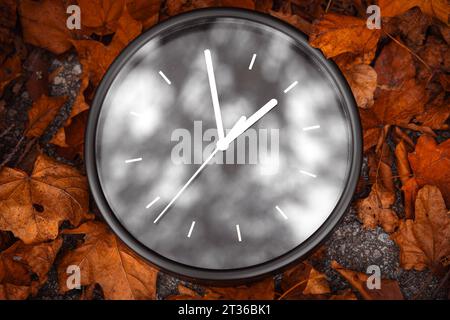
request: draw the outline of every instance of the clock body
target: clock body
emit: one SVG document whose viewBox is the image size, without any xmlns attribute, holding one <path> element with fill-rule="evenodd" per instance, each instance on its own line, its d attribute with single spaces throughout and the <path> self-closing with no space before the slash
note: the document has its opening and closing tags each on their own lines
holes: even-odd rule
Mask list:
<svg viewBox="0 0 450 320">
<path fill-rule="evenodd" d="M 309 46 L 305 36 L 288 25 L 271 17 L 249 11 L 230 9 L 204 9 L 181 15 L 159 24 L 141 35 L 123 51 L 109 69 L 97 91 L 90 114 L 86 135 L 86 163 L 89 182 L 94 198 L 107 222 L 119 237 L 136 252 L 163 270 L 198 281 L 235 281 L 258 277 L 289 265 L 306 255 L 329 234 L 349 205 L 359 174 L 361 159 L 361 132 L 354 100 L 344 79 L 335 66 L 317 50 Z M 218 151 L 211 157 L 219 140 L 207 54 L 210 60 L 225 136 L 242 116 L 249 118 L 270 101 L 276 101 L 276 105 L 230 144 L 228 149 Z"/>
</svg>

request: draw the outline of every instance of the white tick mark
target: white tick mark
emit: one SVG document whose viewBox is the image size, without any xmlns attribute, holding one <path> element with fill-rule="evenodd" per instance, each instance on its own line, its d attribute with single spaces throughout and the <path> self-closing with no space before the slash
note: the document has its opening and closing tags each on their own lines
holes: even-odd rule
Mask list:
<svg viewBox="0 0 450 320">
<path fill-rule="evenodd" d="M 238 241 L 240 242 L 242 241 L 240 229 L 239 224 L 237 224 L 236 227 L 236 229 L 238 237 Z"/>
<path fill-rule="evenodd" d="M 318 176 L 312 173 L 306 172 L 308 171 L 300 170 L 300 174 L 301 173 L 308 176 L 315 178 Z"/>
<path fill-rule="evenodd" d="M 284 212 L 279 208 L 279 206 L 274 207 L 276 208 L 276 209 L 282 216 L 285 220 L 288 220 L 288 218 Z"/>
<path fill-rule="evenodd" d="M 162 71 L 159 71 L 160 76 L 170 85 L 171 85 L 171 82 L 167 77 Z"/>
<path fill-rule="evenodd" d="M 255 60 L 257 55 L 255 54 L 253 54 L 251 61 L 248 68 L 250 70 L 252 70 Z"/>
<path fill-rule="evenodd" d="M 157 202 L 160 198 L 159 196 L 157 197 L 146 206 L 146 209 L 150 208 L 151 206 Z"/>
<path fill-rule="evenodd" d="M 292 84 L 287 87 L 284 91 L 284 93 L 287 93 L 288 92 L 298 84 L 298 81 L 294 81 Z"/>
<path fill-rule="evenodd" d="M 188 238 L 190 238 L 196 222 L 194 221 L 192 221 L 192 223 L 190 227 L 189 231 L 187 235 Z"/>
<path fill-rule="evenodd" d="M 130 163 L 142 161 L 142 158 L 134 158 L 136 159 L 131 159 L 125 160 L 125 163 Z"/>
<path fill-rule="evenodd" d="M 318 129 L 320 129 L 320 125 L 314 125 L 316 126 L 312 126 L 303 128 L 303 131 L 308 131 Z"/>
</svg>

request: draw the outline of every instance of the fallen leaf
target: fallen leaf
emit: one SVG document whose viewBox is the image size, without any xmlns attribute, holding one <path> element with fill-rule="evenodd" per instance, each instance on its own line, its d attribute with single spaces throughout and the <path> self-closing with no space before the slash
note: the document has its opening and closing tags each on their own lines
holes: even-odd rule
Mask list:
<svg viewBox="0 0 450 320">
<path fill-rule="evenodd" d="M 20 170 L 5 167 L 0 173 L 0 229 L 12 231 L 15 236 L 21 239 L 27 244 L 39 242 L 57 238 L 58 228 L 63 221 L 67 220 L 76 227 L 82 221 L 91 217 L 87 214 L 88 206 L 88 195 L 86 178 L 79 173 L 75 168 L 57 162 L 41 154 L 37 159 L 31 176 Z"/>
<path fill-rule="evenodd" d="M 134 19 L 139 21 L 142 23 L 144 30 L 152 26 L 158 22 L 159 17 L 159 13 L 161 2 L 160 0 L 127 0 L 126 4 L 129 12 Z"/>
<path fill-rule="evenodd" d="M 356 208 L 358 216 L 362 221 L 365 228 L 373 229 L 379 225 L 388 233 L 392 233 L 398 228 L 399 220 L 396 214 L 392 209 L 392 206 L 395 200 L 395 196 L 393 192 L 388 191 L 379 184 L 374 184 L 368 197 L 358 201 L 356 204 Z"/>
<path fill-rule="evenodd" d="M 155 299 L 156 293 L 156 283 L 157 271 L 119 240 L 109 229 L 105 224 L 93 221 L 91 222 L 86 222 L 76 229 L 68 229 L 64 230 L 64 234 L 78 235 L 84 234 L 84 239 L 83 243 L 64 256 L 58 268 L 60 290 L 64 292 L 68 290 L 66 283 L 68 276 L 66 272 L 67 265 L 76 265 L 80 267 L 81 273 L 81 285 L 85 286 L 96 284 L 100 285 L 106 299 L 116 300 L 123 299 Z"/>
<path fill-rule="evenodd" d="M 271 15 L 277 18 L 286 22 L 300 30 L 306 34 L 311 34 L 312 30 L 312 24 L 307 21 L 298 15 L 290 13 L 278 12 L 279 11 L 269 10 L 270 15 Z"/>
<path fill-rule="evenodd" d="M 110 34 L 115 32 L 117 27 L 118 21 L 123 12 L 125 4 L 125 0 L 77 0 L 82 14 L 81 24 L 85 27 L 91 29 L 91 32 L 101 35 Z"/>
<path fill-rule="evenodd" d="M 352 67 L 350 69 L 343 72 L 350 86 L 358 106 L 358 107 L 363 108 L 368 108 L 372 106 L 374 102 L 373 98 L 375 90 L 377 86 L 377 73 L 371 66 L 363 64 L 359 64 Z"/>
<path fill-rule="evenodd" d="M 435 130 L 448 130 L 450 126 L 446 123 L 450 115 L 450 98 L 444 94 L 446 93 L 443 92 L 425 106 L 424 112 L 416 116 L 416 120 L 423 126 L 428 127 Z"/>
<path fill-rule="evenodd" d="M 312 296 L 316 295 L 323 299 L 323 295 L 331 293 L 326 276 L 315 269 L 308 263 L 303 262 L 284 272 L 281 284 L 281 289 L 283 293 L 280 299 L 303 299 L 312 298 Z"/>
<path fill-rule="evenodd" d="M 404 186 L 411 176 L 411 170 L 408 159 L 408 153 L 406 145 L 403 141 L 400 141 L 397 145 L 395 149 L 396 162 L 398 171 L 399 177 Z"/>
<path fill-rule="evenodd" d="M 392 41 L 383 48 L 375 63 L 375 70 L 378 75 L 378 85 L 384 89 L 392 90 L 399 89 L 408 81 L 416 76 L 416 71 L 413 58 L 410 52 L 396 42 Z"/>
<path fill-rule="evenodd" d="M 25 133 L 26 136 L 31 138 L 34 137 L 40 137 L 44 133 L 48 126 L 53 120 L 60 109 L 67 99 L 66 97 L 49 97 L 43 94 L 32 106 L 28 112 L 28 126 Z"/>
<path fill-rule="evenodd" d="M 448 18 L 450 13 L 450 9 L 447 0 L 398 0 L 394 1 L 390 0 L 379 0 L 378 4 L 380 7 L 383 16 L 388 17 L 395 16 L 401 14 L 410 9 L 417 6 L 425 13 L 431 16 L 435 17 L 448 25 Z"/>
<path fill-rule="evenodd" d="M 438 187 L 442 193 L 446 203 L 450 208 L 450 139 L 438 145 L 433 138 L 427 135 L 422 135 L 418 140 L 415 151 L 409 154 L 408 158 L 415 177 L 418 184 L 421 187 L 428 184 Z"/>
<path fill-rule="evenodd" d="M 202 299 L 209 300 L 253 300 L 274 300 L 274 281 L 272 277 L 268 277 L 263 280 L 246 285 L 244 285 L 233 287 L 210 287 L 206 288 L 205 294 Z"/>
<path fill-rule="evenodd" d="M 415 220 L 407 219 L 401 222 L 399 230 L 391 236 L 400 248 L 400 264 L 403 269 L 410 269 L 422 270 L 427 267 L 436 273 L 445 265 L 450 261 L 450 212 L 447 210 L 441 193 L 437 187 L 427 185 L 418 191 L 415 207 Z"/>
<path fill-rule="evenodd" d="M 419 189 L 419 187 L 415 178 L 411 178 L 406 181 L 406 182 L 402 187 L 401 189 L 403 193 L 404 197 L 404 199 L 405 217 L 408 219 L 412 219 L 414 216 L 414 209 L 416 198 L 417 193 Z"/>
<path fill-rule="evenodd" d="M 72 119 L 70 125 L 59 129 L 53 138 L 49 143 L 55 144 L 58 148 L 58 153 L 62 156 L 67 159 L 74 159 L 77 155 L 83 157 L 84 147 L 84 135 L 89 112 L 85 111 L 78 115 Z"/>
<path fill-rule="evenodd" d="M 366 25 L 366 20 L 353 17 L 327 13 L 319 20 L 314 22 L 312 32 L 309 41 L 312 46 L 321 49 L 324 54 L 327 58 L 335 57 L 344 53 L 348 53 L 357 54 L 364 57 L 363 63 L 369 64 L 373 60 L 380 35 L 380 30 L 375 29 L 373 30 L 368 29 Z"/>
<path fill-rule="evenodd" d="M 25 42 L 48 50 L 56 54 L 60 54 L 70 49 L 72 45 L 70 41 L 72 37 L 71 31 L 66 26 L 66 22 L 67 18 L 66 9 L 62 1 L 46 0 L 37 1 L 29 0 L 20 1 L 19 12 L 23 35 Z"/>
<path fill-rule="evenodd" d="M 78 56 L 83 67 L 83 72 L 87 75 L 94 86 L 98 85 L 109 66 L 124 47 L 132 40 L 139 35 L 142 29 L 142 24 L 131 17 L 127 10 L 124 10 L 124 12 L 118 21 L 117 30 L 110 44 L 106 46 L 100 42 L 92 40 L 78 40 L 73 42 L 78 54 Z"/>
<path fill-rule="evenodd" d="M 331 263 L 331 267 L 338 272 L 350 283 L 350 285 L 358 291 L 365 300 L 402 300 L 404 299 L 399 286 L 398 282 L 396 280 L 382 279 L 380 289 L 369 289 L 367 286 L 367 281 L 369 277 L 367 274 L 350 270 L 344 268 L 334 260 Z"/>
<path fill-rule="evenodd" d="M 12 246 L 0 253 L 0 299 L 26 299 L 30 294 L 35 295 L 40 287 L 47 281 L 47 275 L 62 244 L 62 238 L 56 240 L 35 245 L 29 245 L 25 244 L 21 241 L 16 241 Z"/>
<path fill-rule="evenodd" d="M 14 56 L 6 60 L 0 69 L 0 96 L 2 96 L 4 88 L 13 80 L 20 76 L 21 72 L 21 61 L 19 57 L 18 56 Z"/>
<path fill-rule="evenodd" d="M 357 300 L 357 298 L 350 288 L 347 288 L 347 289 L 340 291 L 330 297 L 329 300 Z"/>
</svg>

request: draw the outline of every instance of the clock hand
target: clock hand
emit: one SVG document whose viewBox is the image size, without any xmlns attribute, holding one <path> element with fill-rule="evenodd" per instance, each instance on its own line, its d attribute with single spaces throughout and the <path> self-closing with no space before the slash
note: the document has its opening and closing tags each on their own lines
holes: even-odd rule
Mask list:
<svg viewBox="0 0 450 320">
<path fill-rule="evenodd" d="M 178 192 L 172 199 L 169 203 L 157 217 L 154 221 L 155 225 L 159 221 L 173 204 L 198 175 L 215 155 L 219 151 L 227 150 L 228 143 L 224 149 L 222 148 L 221 143 L 224 143 L 225 139 L 218 141 L 216 147 L 209 157 L 205 160 L 197 170 L 192 176 Z M 243 129 L 240 128 L 245 124 L 246 118 L 245 116 L 242 116 L 236 123 L 229 132 L 227 136 L 235 132 L 239 132 Z"/>
<path fill-rule="evenodd" d="M 219 103 L 217 90 L 212 62 L 211 53 L 209 49 L 205 49 L 204 52 L 207 70 L 210 88 L 215 116 L 217 128 L 219 140 L 224 139 L 224 133 L 223 124 L 221 116 L 221 112 Z"/>
<path fill-rule="evenodd" d="M 266 114 L 278 104 L 278 102 L 276 99 L 272 99 L 258 110 L 251 116 L 246 120 L 245 117 L 241 117 L 230 132 L 229 132 L 222 142 L 220 139 L 218 143 L 218 147 L 222 150 L 226 150 L 229 144 L 232 142 Z"/>
</svg>

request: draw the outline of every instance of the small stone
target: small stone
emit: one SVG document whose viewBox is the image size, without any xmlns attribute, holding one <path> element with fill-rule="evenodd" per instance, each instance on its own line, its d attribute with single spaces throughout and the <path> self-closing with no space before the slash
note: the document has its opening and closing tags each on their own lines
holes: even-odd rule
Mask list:
<svg viewBox="0 0 450 320">
<path fill-rule="evenodd" d="M 73 74 L 78 75 L 82 73 L 81 66 L 78 64 L 76 64 L 73 68 L 72 70 Z"/>
</svg>

